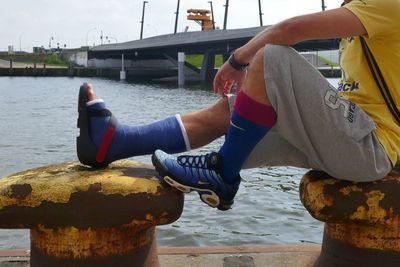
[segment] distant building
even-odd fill
[[[40,47],[33,47],[33,53],[41,54],[45,54],[46,53],[46,49],[42,46]]]
[[[63,49],[60,54],[63,59],[69,63],[74,66],[87,67],[88,65],[88,53],[89,47],[80,47],[82,48],[72,49]]]

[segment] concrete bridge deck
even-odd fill
[[[153,58],[165,54],[175,57],[178,52],[184,52],[188,54],[202,54],[207,51],[211,51],[222,54],[228,53],[245,44],[253,37],[269,26],[258,27],[239,29],[190,32],[185,32],[173,34],[162,35],[123,43],[97,46],[91,49],[89,53],[89,59],[94,57],[99,58],[107,57],[108,58],[113,57],[120,58],[121,53],[127,53],[128,58],[131,56],[138,59],[145,58]],[[315,40],[302,42],[293,46],[296,50],[300,51],[330,50],[337,49],[338,43],[332,38],[327,40]]]
[[[149,76],[156,79],[158,78],[169,77],[176,75],[178,53],[183,52],[187,54],[204,54],[203,66],[199,70],[186,62],[185,75],[203,81],[212,81],[215,74],[215,54],[222,54],[225,61],[231,52],[248,42],[252,38],[266,28],[267,26],[241,29],[188,32],[173,34],[162,35],[134,41],[116,44],[96,46],[88,51],[88,66],[95,68],[106,68],[122,69],[123,64],[126,71],[127,76]],[[302,42],[293,46],[296,50],[300,51],[332,50],[338,48],[338,42],[332,38],[327,40],[315,40]],[[158,70],[162,69],[161,74]],[[122,56],[124,60],[122,64]],[[147,72],[143,73],[145,69]]]

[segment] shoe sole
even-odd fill
[[[168,175],[163,177],[163,179],[166,183],[180,191],[184,193],[188,193],[192,191],[197,191],[199,194],[202,201],[208,205],[214,208],[218,207],[220,203],[220,200],[218,196],[214,191],[206,189],[202,189],[188,186],[181,184],[169,176]]]
[[[76,144],[77,154],[79,161],[83,164],[90,166],[94,168],[104,168],[108,166],[108,163],[98,163],[96,160],[97,149],[95,145],[92,141],[90,136],[89,123],[89,118],[86,105],[88,98],[87,91],[85,88],[85,84],[80,87],[78,102],[78,114],[77,126],[80,130],[80,134],[76,139]]]
[[[223,211],[227,210],[231,208],[231,203],[226,203],[219,197],[217,193],[212,190],[208,189],[193,187],[181,184],[175,180],[173,176],[166,170],[154,155],[152,155],[152,162],[156,170],[160,175],[165,182],[172,187],[184,193],[188,193],[194,191],[198,192],[202,201],[211,207],[216,208]]]

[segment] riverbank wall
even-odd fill
[[[14,76],[19,77],[23,76],[32,77],[102,77],[106,78],[119,79],[120,75],[120,69],[100,68],[87,68],[73,67],[71,68],[4,68],[0,68],[0,76]],[[126,70],[127,74],[127,78],[157,79],[164,77],[177,77],[178,74],[176,69],[171,69],[165,70],[161,69],[157,70],[135,69],[137,70]],[[338,68],[326,68],[318,70],[327,78],[337,78],[341,76],[341,70]]]
[[[81,68],[53,68],[48,68],[0,68],[0,76],[14,76],[19,77],[23,76],[32,77],[119,77],[119,70],[109,69],[103,69]]]

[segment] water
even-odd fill
[[[108,106],[120,121],[131,123],[145,123],[178,113],[194,111],[212,104],[218,99],[209,86],[193,86],[181,88],[171,85],[137,84],[101,79],[61,78],[20,78],[0,77],[0,177],[16,172],[53,163],[77,160],[75,150],[75,139],[78,134],[76,126],[77,110],[77,95],[79,86],[86,81],[94,83],[97,95],[106,100]],[[200,201],[196,193],[186,194],[184,211],[180,219],[171,225],[158,227],[158,245],[163,246],[212,246],[256,244],[260,245],[279,244],[321,243],[323,224],[315,220],[304,209],[299,199],[298,192],[299,181],[307,170],[290,167],[269,168],[263,167],[241,172],[244,179],[237,196],[233,209],[225,212],[210,208]],[[16,249],[29,247],[29,230],[0,230],[0,249]],[[216,150],[224,140],[220,139],[194,153]],[[134,159],[151,165],[150,156],[141,156]]]

